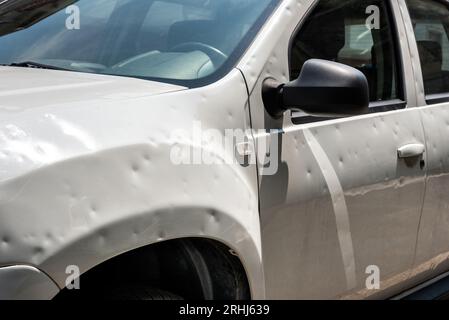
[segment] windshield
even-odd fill
[[[76,0],[0,0],[0,65],[21,64],[25,66],[45,66],[82,72],[135,77],[184,84],[200,82],[230,69],[278,2],[274,0]]]

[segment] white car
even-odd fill
[[[449,3],[435,0],[45,0],[0,0],[0,251],[0,299],[104,298],[117,299],[368,299],[398,298],[420,293],[449,272]],[[434,298],[446,293],[433,290]]]

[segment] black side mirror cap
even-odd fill
[[[326,117],[342,117],[358,115],[367,113],[369,109],[369,89],[368,82],[364,74],[358,70],[346,65],[334,62],[317,59],[311,59],[306,62],[303,67],[300,75],[297,79],[284,85],[278,84],[272,79],[267,79],[264,84],[263,91],[264,103],[269,114],[275,118],[279,118],[286,110],[301,110],[313,116]]]

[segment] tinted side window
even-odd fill
[[[415,0],[407,0],[407,3],[414,28],[416,38],[421,62],[425,91],[427,95],[449,93],[449,40],[448,36],[449,32],[449,4],[443,1]]]
[[[389,9],[385,1],[375,0],[321,0],[306,21],[293,41],[290,60],[291,68],[290,79],[296,79],[299,75],[303,65],[308,59],[316,58],[334,61],[346,64],[356,68],[365,74],[368,80],[370,89],[370,98],[372,102],[401,99],[402,95],[398,87],[398,72],[393,33],[389,17]],[[367,8],[371,6],[378,8],[378,12],[371,21],[372,12],[367,14]]]

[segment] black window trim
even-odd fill
[[[373,102],[370,102],[369,109],[369,113],[380,113],[405,109],[407,106],[407,93],[405,84],[404,61],[402,54],[398,23],[403,20],[397,21],[392,3],[393,0],[386,0],[389,23],[390,23],[393,39],[393,49],[395,56],[397,71],[397,77],[399,98],[397,99]],[[296,27],[289,40],[288,57],[289,76],[290,76],[292,51],[294,41],[301,30],[305,22],[311,15],[321,0],[315,0],[313,4],[308,9],[306,13]],[[339,118],[328,118],[308,116],[295,116],[293,111],[291,117],[293,124],[297,125],[302,124],[307,124],[317,122],[327,121]],[[449,93],[448,95],[448,102],[449,100]],[[290,79],[291,82],[294,79]]]
[[[369,107],[368,114],[374,114],[394,111],[401,110],[405,109],[407,107],[407,103],[399,99],[393,99],[393,100],[374,102],[370,103]],[[293,124],[297,125],[334,120],[342,118],[328,117],[317,117],[306,115],[302,115],[306,113],[298,112],[300,115],[297,116],[293,115],[297,112],[292,112],[292,120]],[[449,100],[449,93],[447,96]]]
[[[444,93],[425,95],[426,104],[428,105],[432,105],[449,102],[449,92],[446,92]]]

